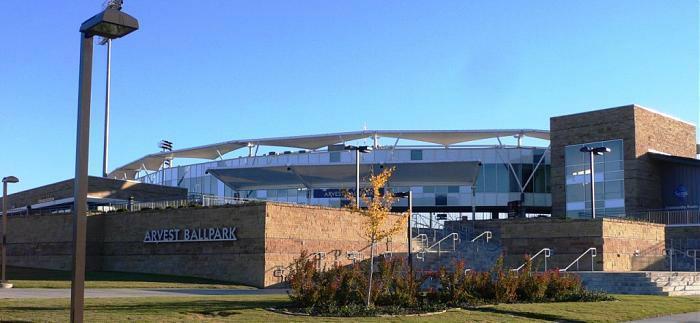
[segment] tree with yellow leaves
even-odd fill
[[[372,283],[374,267],[374,251],[376,243],[397,233],[404,227],[407,216],[402,216],[395,220],[395,216],[391,212],[391,208],[397,199],[389,189],[387,185],[395,169],[393,167],[384,169],[381,173],[369,176],[370,187],[360,192],[359,196],[365,207],[360,206],[355,195],[345,194],[350,201],[350,207],[352,211],[363,216],[365,221],[363,234],[370,240],[370,263],[369,278],[367,300],[367,306],[370,307],[371,299]]]

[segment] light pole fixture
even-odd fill
[[[412,237],[413,239],[412,230],[412,217],[413,201],[413,197],[412,190],[407,191],[409,192],[404,192],[394,193],[394,196],[400,198],[408,198],[408,206],[407,237],[408,241],[407,248],[408,249],[407,254],[408,264],[410,273],[410,277],[414,278],[413,277],[413,268],[412,245]]]
[[[138,29],[139,25],[137,20],[115,8],[109,7],[82,23],[79,30],[81,34],[78,105],[78,112],[76,142],[76,159],[74,185],[73,226],[73,267],[71,289],[71,322],[83,322],[84,292],[85,264],[87,194],[88,188],[88,159],[90,115],[91,83],[93,47],[93,36],[99,36],[109,39],[120,38]]]
[[[6,237],[7,227],[7,183],[15,183],[20,182],[18,178],[14,176],[7,176],[2,179],[3,185],[2,215],[2,249],[1,247],[2,259],[1,269],[0,286],[2,288],[12,288],[13,285],[7,282],[6,277],[6,245],[7,241]]]
[[[599,147],[595,147],[583,146],[579,151],[589,154],[590,164],[591,199],[592,215],[592,219],[596,218],[595,193],[595,163],[594,156],[601,156],[611,151],[609,148],[603,146]]]
[[[371,147],[367,146],[358,146],[346,145],[343,149],[348,150],[355,151],[356,172],[355,187],[355,194],[357,207],[359,208],[360,204],[360,153],[368,153],[372,151]]]

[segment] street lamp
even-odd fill
[[[413,269],[412,246],[412,219],[413,197],[412,190],[407,191],[409,192],[404,192],[394,193],[394,196],[400,198],[408,198],[408,227],[407,231],[408,243],[408,251],[407,256],[410,273],[410,277],[414,278],[413,277]]]
[[[2,179],[3,185],[2,215],[2,245],[1,249],[2,257],[1,271],[0,284],[1,288],[12,288],[13,285],[7,282],[6,277],[6,245],[7,241],[6,237],[7,219],[7,183],[15,183],[20,182],[18,178],[14,176],[7,176]]]
[[[589,154],[590,162],[590,170],[591,192],[592,219],[596,219],[595,194],[595,165],[594,156],[601,156],[611,151],[609,148],[603,146],[599,147],[595,147],[583,146],[579,151]]]
[[[357,207],[361,206],[360,205],[360,153],[367,153],[371,152],[371,148],[368,146],[357,146],[347,145],[343,148],[346,150],[351,150],[355,151],[356,171],[355,193]]]
[[[88,179],[88,160],[90,113],[91,84],[93,46],[93,36],[99,36],[109,39],[120,38],[138,29],[138,20],[114,8],[108,8],[82,23],[79,30],[81,35],[79,78],[78,109],[76,144],[76,160],[74,184],[73,227],[73,268],[71,290],[71,322],[83,322],[85,264],[86,222]]]

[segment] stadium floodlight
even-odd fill
[[[360,205],[360,153],[368,153],[372,151],[371,147],[367,146],[360,146],[346,145],[343,150],[355,151],[356,170],[355,189],[355,195],[357,207],[361,206]]]
[[[412,246],[412,242],[413,238],[412,233],[412,220],[413,198],[412,189],[407,192],[402,192],[394,193],[394,197],[403,198],[408,198],[408,204],[407,239],[408,240],[407,247],[407,256],[410,273],[410,277],[413,277],[413,269]]]
[[[6,246],[7,238],[6,240],[7,216],[7,183],[15,183],[20,182],[18,178],[14,176],[7,176],[2,179],[3,185],[2,215],[2,237],[1,246],[2,258],[0,284],[0,288],[12,288],[13,285],[7,282],[6,277]]]
[[[71,322],[83,322],[84,294],[86,239],[86,222],[88,182],[88,170],[90,114],[91,84],[92,76],[93,36],[100,36],[110,39],[120,38],[138,29],[139,25],[137,20],[115,8],[109,7],[82,23],[79,30],[81,39],[80,51],[79,78],[78,109],[76,143],[76,160],[74,184],[73,227],[73,261],[71,291]]]
[[[611,151],[611,149],[603,146],[597,147],[583,146],[580,150],[580,152],[587,153],[589,154],[590,164],[590,173],[591,191],[591,196],[592,219],[596,218],[595,192],[595,162],[594,160],[595,156],[601,156]]]

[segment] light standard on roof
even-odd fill
[[[14,176],[7,176],[2,179],[3,185],[2,215],[2,255],[2,259],[0,285],[3,288],[12,288],[12,284],[8,283],[6,280],[6,248],[7,214],[7,183],[15,183],[20,182],[18,178]]]
[[[76,161],[74,185],[73,226],[73,268],[71,290],[71,322],[83,322],[85,259],[86,222],[88,179],[88,157],[91,87],[92,62],[93,50],[93,36],[100,36],[110,39],[120,38],[138,29],[138,20],[114,8],[109,7],[82,23],[79,30],[81,43],[80,52],[78,112],[76,143]]]
[[[361,206],[360,205],[360,153],[367,153],[371,152],[371,148],[368,146],[359,146],[347,145],[343,148],[346,150],[351,150],[355,151],[356,170],[355,189],[355,194],[357,207]]]
[[[579,151],[589,154],[590,162],[590,167],[591,197],[592,215],[592,219],[596,218],[595,193],[595,163],[594,158],[597,154],[597,156],[601,156],[611,151],[611,149],[603,146],[599,147],[595,147],[583,146]]]
[[[412,190],[407,191],[409,192],[404,192],[394,193],[394,197],[404,198],[408,198],[408,217],[407,226],[408,224],[407,233],[408,242],[407,249],[408,249],[407,256],[410,273],[410,277],[414,278],[413,277],[413,269],[412,246],[412,219],[413,197]]]

